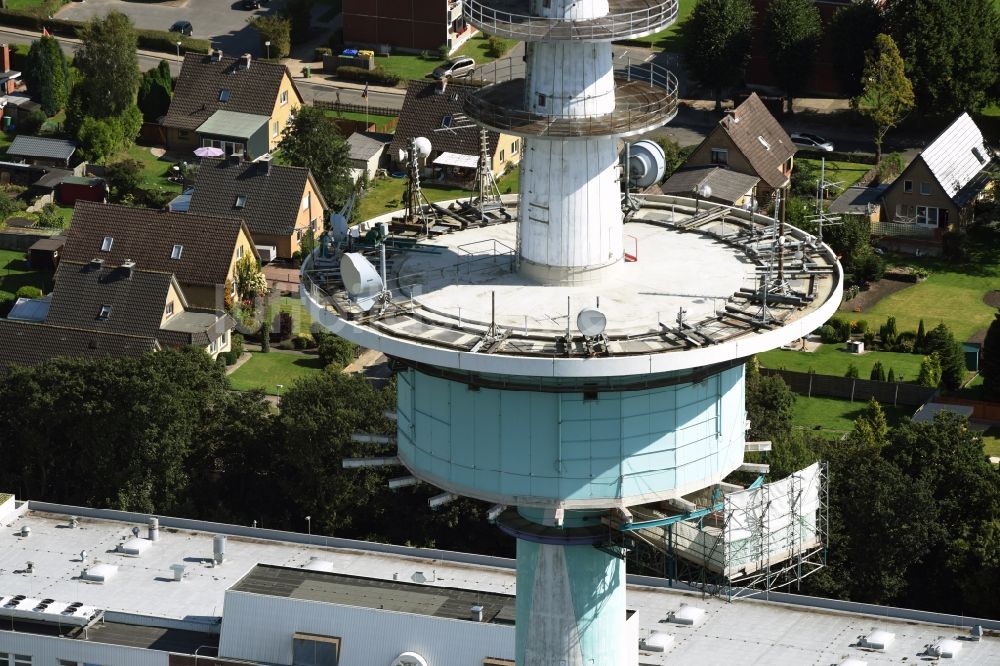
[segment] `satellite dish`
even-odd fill
[[[408,652],[401,653],[395,660],[391,661],[391,666],[427,666],[427,661],[420,655],[414,652]]]
[[[577,318],[577,326],[581,333],[588,337],[593,337],[601,335],[605,331],[607,324],[607,319],[603,312],[594,307],[587,307],[580,311]]]
[[[414,146],[417,152],[420,157],[428,157],[432,150],[432,145],[429,139],[422,137],[417,137],[414,141]]]
[[[334,240],[338,242],[342,242],[347,239],[349,227],[346,217],[338,213],[335,213],[330,215],[330,226]]]
[[[629,162],[627,166],[629,179],[634,187],[641,188],[646,188],[660,181],[665,175],[666,162],[664,150],[653,141],[645,140],[628,145]]]
[[[383,283],[376,268],[365,258],[359,253],[345,253],[342,257],[340,264],[341,273],[349,298],[366,312],[374,306],[383,290]]]
[[[407,151],[403,149],[399,149],[398,154],[399,162],[406,162],[407,158]]]

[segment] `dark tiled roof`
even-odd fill
[[[703,185],[709,186],[712,192],[709,199],[730,204],[734,203],[744,196],[761,180],[754,176],[715,166],[700,166],[686,168],[676,171],[661,187],[661,191],[665,194],[671,194],[690,197]]]
[[[286,235],[293,233],[307,181],[311,176],[308,169],[260,162],[248,162],[234,163],[228,160],[204,159],[199,168],[187,214],[222,215],[242,215],[251,234]],[[314,182],[314,188],[320,200],[312,205],[326,211],[327,206]],[[237,197],[246,197],[243,208],[237,208]]]
[[[97,203],[81,200],[76,204],[62,260],[85,263],[95,258],[102,258],[107,266],[120,266],[125,260],[132,260],[140,270],[149,270],[175,274],[181,284],[220,285],[225,283],[243,222],[236,217],[205,216]],[[104,253],[101,249],[106,236],[113,238],[110,251]],[[175,244],[183,247],[179,259],[171,259]]]
[[[465,96],[476,90],[474,86],[449,81],[444,93],[440,93],[440,83],[421,80],[413,80],[408,83],[407,90],[393,139],[389,149],[392,156],[397,155],[400,149],[407,149],[412,139],[422,136],[430,140],[433,151],[479,156],[480,152],[480,128],[468,119],[462,111],[462,104]],[[495,154],[499,138],[498,132],[488,131],[488,144],[490,155]],[[443,120],[446,116],[451,118],[450,128],[443,127]]]
[[[852,186],[845,189],[843,193],[830,203],[829,209],[831,213],[844,214],[867,215],[871,214],[873,207],[877,209],[883,196],[889,187],[888,183],[871,187]]]
[[[163,121],[164,126],[193,131],[209,118],[216,110],[222,110],[270,117],[277,99],[280,86],[287,69],[284,65],[253,60],[249,69],[240,67],[238,58],[224,57],[218,62],[209,55],[188,53],[185,57],[175,88],[169,109]],[[302,99],[293,83],[293,92],[298,99],[290,99],[288,103],[301,105]],[[224,89],[229,91],[227,102],[221,101],[220,94]]]
[[[7,155],[12,157],[41,158],[63,160],[68,160],[76,150],[76,143],[68,140],[22,135],[17,135],[7,150]]]
[[[172,275],[168,273],[99,266],[70,262],[63,260],[56,273],[55,284],[46,324],[79,329],[87,329],[114,334],[154,338],[163,346],[192,345],[208,345],[211,338],[216,338],[232,323],[227,314],[218,313],[204,318],[203,326],[196,328],[190,326],[170,329],[171,319],[166,324],[166,329],[160,327],[171,284],[180,295],[181,302],[175,304],[175,317],[186,314],[187,304],[182,291]]]
[[[782,171],[782,165],[797,152],[789,136],[755,93],[720,121],[720,125],[763,180],[774,189],[784,186],[787,180]]]
[[[0,372],[11,365],[33,366],[55,357],[81,357],[92,358],[115,357],[136,357],[159,348],[153,337],[142,337],[49,325],[0,319]]]

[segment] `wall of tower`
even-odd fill
[[[410,369],[398,375],[397,438],[399,458],[416,476],[447,490],[480,499],[523,505],[592,508],[630,505],[678,496],[716,483],[742,463],[745,440],[744,369],[740,365],[708,376],[705,380],[634,391],[609,391],[584,395],[585,380],[573,380],[579,391],[555,392],[488,389],[435,377]]]

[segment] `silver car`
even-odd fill
[[[474,58],[462,56],[454,59],[435,69],[431,75],[434,79],[440,79],[464,76],[470,74],[475,70],[476,64]]]
[[[789,135],[793,144],[798,146],[826,152],[832,152],[835,146],[828,140],[818,135],[805,132],[794,132]]]

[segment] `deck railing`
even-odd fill
[[[488,34],[525,41],[569,39],[583,41],[607,41],[647,35],[664,29],[675,21],[678,13],[678,0],[667,0],[636,10],[627,9],[635,4],[620,0],[610,0],[610,12],[603,17],[586,19],[547,18],[529,15],[529,0],[464,0],[464,12],[466,21]]]

